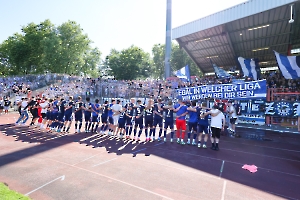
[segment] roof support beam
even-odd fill
[[[287,45],[290,43],[284,43],[280,44],[268,45],[268,47],[273,47],[278,46]],[[244,50],[239,50],[239,52],[253,51],[252,50],[254,49],[248,49]],[[263,48],[265,47],[260,47]]]

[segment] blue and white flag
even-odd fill
[[[282,74],[285,78],[286,79],[296,79],[300,78],[300,56],[285,56],[275,51],[274,51],[277,61],[279,67]]]
[[[177,71],[174,72],[174,75],[181,79],[181,80],[186,82],[190,82],[190,74],[189,67],[187,64],[186,66],[182,68]]]
[[[259,78],[258,70],[259,71],[258,61],[253,59],[246,59],[242,57],[238,57],[238,60],[241,66],[244,76],[250,77],[254,79],[252,80],[258,80]]]
[[[233,76],[227,72],[219,67],[215,64],[213,64],[213,67],[216,75],[218,79],[230,78]]]

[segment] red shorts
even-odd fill
[[[177,130],[181,130],[179,129],[183,130],[186,130],[186,120],[182,120],[176,119],[176,126]]]

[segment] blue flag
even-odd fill
[[[282,74],[285,78],[286,79],[299,79],[300,77],[300,56],[285,56],[275,51],[274,51],[277,61],[279,67]]]
[[[256,59],[246,59],[242,57],[238,57],[238,60],[242,69],[244,76],[250,77],[254,79],[252,80],[258,80],[260,77],[260,68],[258,64],[258,60]]]
[[[186,82],[190,82],[190,74],[189,67],[187,64],[186,66],[174,72],[174,75],[181,79],[182,81]]]
[[[213,64],[213,67],[215,71],[216,77],[219,79],[232,78],[233,76],[224,70],[219,67],[215,64]]]

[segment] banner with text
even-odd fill
[[[184,100],[192,100],[212,98],[223,99],[234,99],[238,100],[245,99],[249,99],[266,98],[267,88],[266,84],[266,80],[260,80],[258,81],[252,81],[241,83],[225,84],[209,85],[205,85],[178,89],[176,90],[177,94],[177,96],[183,99]]]

